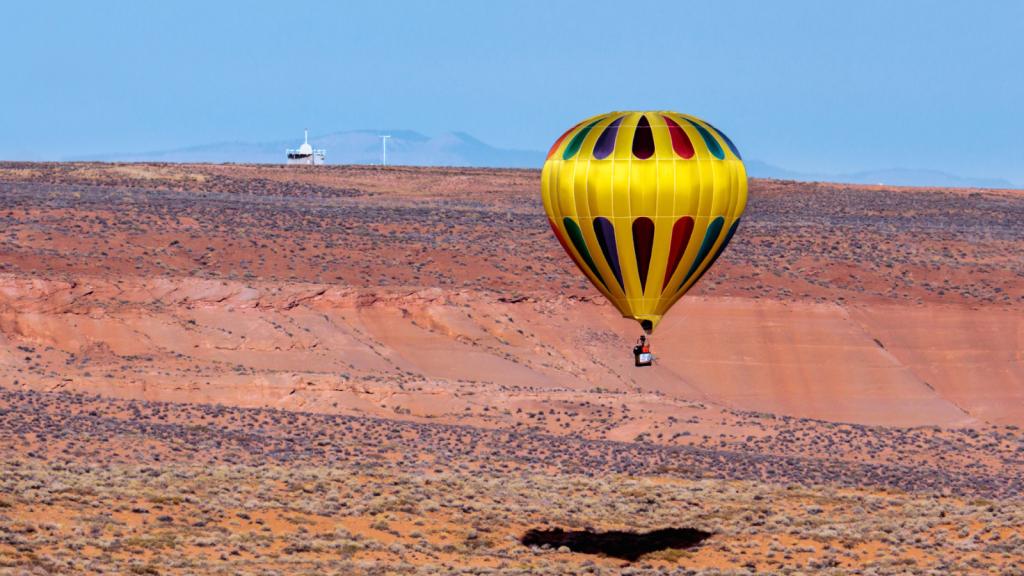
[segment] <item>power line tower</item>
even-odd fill
[[[382,139],[382,143],[383,147],[382,152],[382,162],[383,166],[386,166],[386,138],[392,137],[389,135],[379,135],[378,137]]]

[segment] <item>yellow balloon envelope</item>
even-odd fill
[[[747,177],[740,154],[726,135],[702,119],[673,112],[618,112],[593,117],[568,130],[552,147],[542,172],[542,195],[549,222],[561,245],[591,282],[626,318],[634,318],[650,334],[670,307],[689,290],[714,263],[736,232],[747,199]]]

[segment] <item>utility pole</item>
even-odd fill
[[[386,138],[391,137],[390,135],[379,135],[380,138],[382,138],[383,149],[383,153],[382,162],[383,166],[386,166]]]

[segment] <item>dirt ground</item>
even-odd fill
[[[252,573],[425,574],[487,570],[504,574],[678,574],[827,572],[831,574],[1017,573],[1023,556],[1020,460],[1013,460],[1017,432],[859,430],[817,422],[788,420],[775,430],[801,444],[798,455],[772,455],[753,446],[672,447],[646,442],[619,442],[570,438],[534,429],[509,430],[202,404],[157,403],[78,394],[4,390],[0,388],[0,481],[0,567],[58,573],[125,571],[140,574]],[[705,534],[700,540],[626,557],[523,542],[530,530],[576,532],[574,544],[607,532],[640,533],[680,526]],[[910,438],[914,454],[945,463],[893,462],[872,454],[857,459],[835,459],[822,443],[842,444],[845,435],[866,436],[868,446],[888,447]]]
[[[654,336],[655,367],[635,369],[630,350],[640,331],[589,287],[552,237],[539,201],[539,170],[0,162],[0,384],[4,409],[0,440],[0,573],[124,570],[136,573],[325,573],[452,573],[485,566],[503,573],[653,573],[706,570],[860,573],[1012,572],[1018,564],[1024,412],[1024,263],[1020,256],[1024,195],[1010,191],[891,188],[754,180],[741,230],[713,271],[667,315]],[[713,534],[701,543],[626,560],[522,545],[527,529],[588,530],[597,533],[685,527]]]

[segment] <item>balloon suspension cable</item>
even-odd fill
[[[696,307],[696,302],[694,301],[686,310],[684,315],[680,318],[676,318],[674,323],[669,326],[660,328],[660,334],[665,335],[675,330],[686,320],[691,316]]]

